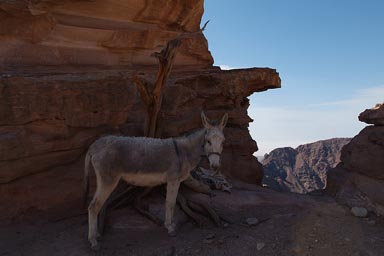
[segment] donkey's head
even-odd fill
[[[223,129],[227,123],[228,117],[227,113],[223,116],[219,122],[211,122],[206,116],[203,111],[201,114],[202,122],[206,130],[205,136],[204,149],[205,154],[208,158],[210,165],[211,169],[216,170],[220,167],[220,159],[223,148],[225,138],[223,133]]]

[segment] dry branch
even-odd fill
[[[183,183],[184,185],[190,188],[194,191],[200,193],[202,193],[210,195],[212,191],[208,185],[197,180],[191,176],[189,176]]]
[[[179,192],[177,196],[177,201],[181,208],[187,215],[189,217],[200,227],[202,227],[204,222],[201,217],[197,214],[191,209],[190,208],[189,203],[183,194],[179,191]]]

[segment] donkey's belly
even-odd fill
[[[122,179],[124,180],[131,185],[148,187],[160,185],[166,183],[166,173],[144,173],[146,174],[140,173],[130,173],[126,174],[123,174]]]

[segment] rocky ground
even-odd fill
[[[384,220],[371,214],[366,218],[358,218],[352,215],[350,209],[340,205],[331,198],[323,196],[313,196],[274,192],[269,189],[239,185],[229,194],[218,191],[213,199],[203,195],[227,222],[228,226],[219,228],[209,224],[199,227],[190,222],[180,226],[177,237],[168,237],[165,229],[153,223],[129,207],[122,208],[109,213],[106,229],[103,237],[101,250],[96,253],[90,250],[86,239],[87,227],[87,216],[84,210],[60,216],[35,212],[16,219],[1,222],[0,243],[0,255],[327,255],[384,255]],[[255,220],[250,218],[257,218],[260,223],[253,225],[248,225]]]

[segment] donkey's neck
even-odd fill
[[[187,161],[188,164],[191,169],[195,168],[199,163],[204,152],[203,148],[205,139],[205,135],[206,131],[205,129],[201,129],[185,137],[177,139],[177,143],[179,148],[182,153],[184,159],[183,160]]]

